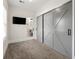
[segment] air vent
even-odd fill
[[[20,3],[24,3],[24,0],[19,0]]]

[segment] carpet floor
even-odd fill
[[[41,43],[36,40],[28,40],[28,41],[13,43],[9,44],[5,55],[4,58],[5,59],[71,59],[69,58],[54,50],[50,48],[44,44]]]

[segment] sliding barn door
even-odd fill
[[[71,57],[72,57],[72,2],[68,2],[68,3],[64,5],[49,12],[44,14],[43,15],[38,17],[37,20],[37,39],[41,42],[42,42],[51,48],[52,48],[61,53],[64,55]]]
[[[38,16],[40,17],[37,17],[37,36],[38,42],[39,40],[42,44],[42,16]]]
[[[44,15],[44,43],[48,45],[50,47],[65,55],[71,57],[72,57],[72,3],[70,2],[64,5],[49,12],[45,14]]]
[[[53,42],[54,39],[54,35],[53,37],[54,33],[53,35],[54,31],[54,30],[53,26],[54,24],[53,17],[53,12],[51,12],[53,11],[49,12],[45,14],[44,15],[44,43],[48,45],[49,47],[53,48],[54,40]]]
[[[54,49],[63,54],[67,56],[72,57],[72,32],[71,34],[72,30],[72,3],[69,3],[61,7],[56,9],[56,11],[55,9],[53,15],[54,13],[54,26],[55,30],[54,35]]]

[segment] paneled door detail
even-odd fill
[[[68,35],[69,28],[71,32],[72,31],[72,3],[69,3],[61,7],[56,9],[56,11],[55,9],[53,15],[54,13],[54,29],[55,27],[54,36],[54,49],[67,56],[72,57],[72,35]],[[57,9],[58,9],[58,10],[57,11]],[[71,34],[72,34],[73,33],[71,33]]]
[[[37,36],[38,42],[39,40],[42,44],[42,16],[38,16],[40,17],[37,17]]]
[[[53,12],[51,12],[53,11],[49,12],[45,14],[44,15],[44,43],[48,45],[49,47],[53,48],[54,43],[53,39],[54,40],[53,34],[54,36],[53,32],[54,34],[54,26],[53,28],[54,23],[53,16]]]
[[[64,55],[68,56],[72,58],[72,2],[69,2],[60,7],[53,10],[42,15],[37,18],[37,39],[41,42],[45,44],[49,47],[56,50],[57,51],[63,54]]]

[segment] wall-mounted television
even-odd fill
[[[26,18],[20,17],[14,17],[13,15],[13,24],[26,24]]]

